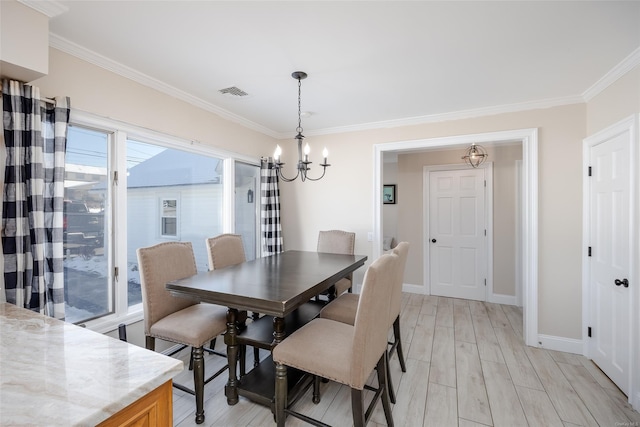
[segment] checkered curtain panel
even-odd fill
[[[64,319],[63,231],[64,177],[66,138],[69,118],[69,98],[57,98],[54,105],[41,100],[38,88],[15,81],[4,80],[2,90],[4,139],[7,153],[3,194],[2,223],[2,241],[5,269],[4,273],[6,300],[17,305],[55,318]]]
[[[276,170],[272,168],[272,163],[270,159],[262,159],[261,164],[261,230],[263,255],[266,256],[281,252],[283,251],[283,241],[280,217],[279,188],[279,182]]]

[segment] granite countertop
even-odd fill
[[[0,303],[0,425],[92,426],[100,423],[172,378],[183,369],[182,361],[165,356],[77,326],[35,313],[8,303]]]

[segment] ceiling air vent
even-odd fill
[[[223,89],[218,90],[221,94],[233,97],[243,97],[249,95],[246,92],[234,86]]]

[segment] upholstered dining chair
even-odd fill
[[[317,246],[317,252],[353,255],[355,246],[355,233],[339,230],[319,231]],[[335,288],[335,295],[337,296],[347,291],[352,293],[352,288],[353,278],[351,273],[349,276],[341,279],[334,284]],[[331,300],[332,296],[333,295],[329,295]]]
[[[175,387],[194,395],[196,400],[196,410],[195,421],[198,425],[204,421],[204,385],[227,370],[226,365],[205,381],[204,352],[204,344],[226,331],[226,308],[215,305],[202,303],[172,295],[166,289],[166,282],[188,277],[198,272],[191,242],[166,242],[137,250],[140,272],[144,317],[144,327],[147,349],[154,350],[156,338],[191,347],[191,361],[193,365],[194,391],[175,383]]]
[[[394,351],[397,353],[402,372],[406,372],[406,367],[402,348],[400,326],[400,317],[402,294],[402,287],[405,268],[410,244],[407,242],[401,242],[390,252],[398,255],[400,262],[400,267],[392,281],[386,284],[392,289],[390,304],[390,314],[389,321],[386,330],[393,328],[394,341],[387,343],[391,346],[387,353],[387,360],[390,359]],[[339,297],[328,304],[321,310],[320,317],[329,319],[349,324],[354,324],[359,300],[358,294],[344,294]],[[389,370],[387,372],[390,398],[392,403],[395,403],[395,393],[393,389],[392,380]]]
[[[400,260],[397,254],[384,254],[372,263],[365,273],[364,281],[353,325],[324,318],[316,318],[287,337],[272,350],[273,359],[276,364],[275,396],[276,420],[279,427],[284,426],[285,414],[291,415],[312,423],[306,416],[287,408],[287,367],[291,367],[314,375],[314,402],[319,402],[319,388],[317,378],[326,378],[346,385],[351,388],[351,401],[354,427],[365,426],[379,398],[382,397],[383,408],[388,426],[393,426],[386,376],[387,327],[392,288],[388,286],[398,272]],[[370,389],[366,384],[367,378],[375,368],[377,372],[378,386],[365,412],[363,389]]]
[[[206,244],[208,255],[208,264],[210,270],[216,270],[247,262],[241,235],[227,233],[206,239]],[[244,375],[246,370],[245,366],[244,349],[247,347],[241,346],[240,369],[240,375]],[[259,355],[259,349],[254,346],[254,366],[258,366],[260,360]],[[240,312],[242,322],[246,321],[247,312]],[[253,313],[253,320],[257,320],[259,313]]]

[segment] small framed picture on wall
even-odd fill
[[[383,204],[396,204],[396,185],[394,184],[388,184],[383,185]]]

